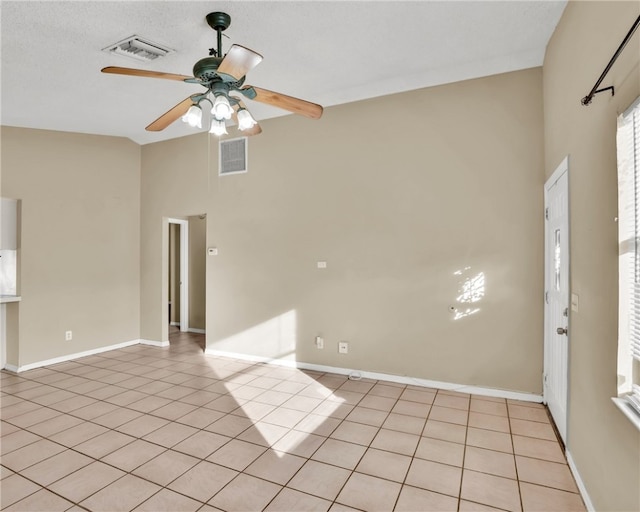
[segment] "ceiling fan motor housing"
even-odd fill
[[[193,70],[193,75],[197,78],[207,82],[213,80],[216,76],[216,72],[219,66],[223,59],[220,57],[207,57],[200,60],[194,65]]]

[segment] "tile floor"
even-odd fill
[[[217,511],[487,511],[581,511],[585,508],[545,410],[541,405],[369,380],[349,380],[341,376],[203,356],[203,336],[176,334],[168,350],[138,345],[14,375],[1,372],[1,509],[8,511]]]

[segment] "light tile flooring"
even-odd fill
[[[367,380],[349,380],[341,376],[203,356],[201,335],[173,335],[170,349],[134,346],[15,375],[1,372],[1,509],[9,511],[53,511],[74,510],[110,511],[351,511],[480,511],[491,510],[558,511],[585,510],[543,405]]]

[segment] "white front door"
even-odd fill
[[[568,157],[564,160],[545,185],[545,298],[544,367],[544,397],[562,438],[566,444],[569,340],[569,258]]]

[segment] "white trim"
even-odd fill
[[[640,97],[638,97],[621,115],[624,117],[627,117],[639,104],[640,106]]]
[[[7,367],[6,360],[6,307],[3,302],[0,306],[0,369]]]
[[[178,224],[180,227],[180,300],[180,332],[188,332],[189,308],[189,245],[189,221],[182,219],[168,218],[168,224]]]
[[[267,363],[282,366],[343,375],[350,375],[356,373],[363,378],[385,381],[409,385],[413,385],[472,394],[524,401],[542,403],[542,396],[537,394],[513,391],[437,381],[390,374],[356,370],[301,362],[290,360],[276,359],[239,353],[229,352],[212,349],[206,349],[204,355],[225,357],[247,361]]]
[[[201,334],[206,334],[206,330],[205,329],[193,328],[190,327],[188,330],[188,332],[196,333]]]
[[[170,346],[170,342],[168,341],[160,341],[141,339],[139,340],[138,340],[140,344],[154,346],[154,347],[165,348]]]
[[[4,368],[14,373],[18,373],[46,366],[48,366],[77,359],[104,352],[123,348],[139,344],[142,340],[133,340],[125,342],[89,350],[73,354],[58,357],[47,360],[31,363],[21,366],[8,365]]]
[[[558,166],[551,176],[546,181],[544,186],[545,192],[553,186],[563,174],[569,170],[569,155],[567,155]]]
[[[579,473],[576,465],[571,454],[568,449],[565,452],[568,463],[577,485],[586,508],[590,512],[597,512],[589,496],[584,483]]]
[[[612,397],[611,399],[614,403],[640,432],[640,416],[636,412],[631,406],[625,398]]]
[[[180,326],[180,322],[170,322],[170,325],[173,326],[178,326],[178,327]]]

